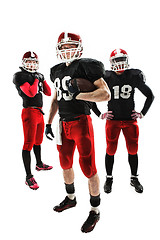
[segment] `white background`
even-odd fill
[[[146,1],[124,1],[109,1],[105,0],[93,1],[86,0],[76,1],[47,1],[30,0],[26,1],[14,0],[16,1],[6,0],[1,7],[0,11],[1,35],[1,51],[1,92],[0,96],[1,108],[1,148],[0,181],[1,187],[0,208],[1,226],[0,237],[4,240],[14,239],[19,240],[66,239],[75,240],[90,239],[95,240],[100,239],[121,240],[159,239],[160,194],[159,185],[160,181],[159,136],[160,131],[159,122],[159,106],[160,102],[159,95],[160,82],[159,75],[160,48],[159,25],[160,20],[158,0]],[[43,162],[53,165],[53,170],[46,172],[35,172],[35,159],[32,154],[32,168],[34,176],[40,187],[37,191],[33,191],[25,185],[25,174],[21,156],[21,151],[23,143],[23,134],[21,120],[22,101],[18,94],[12,81],[14,73],[18,71],[21,64],[21,58],[26,51],[33,50],[38,54],[40,61],[40,70],[45,76],[53,91],[53,86],[49,78],[50,67],[58,63],[55,54],[55,48],[58,36],[63,30],[79,34],[82,38],[84,49],[83,57],[95,58],[103,62],[106,69],[109,69],[109,56],[112,50],[118,47],[125,49],[129,53],[131,67],[141,69],[146,75],[147,83],[153,91],[155,98],[154,102],[145,118],[138,121],[140,129],[139,148],[139,178],[144,187],[144,194],[137,194],[129,184],[130,176],[130,171],[127,158],[127,153],[124,138],[121,133],[117,152],[115,156],[113,193],[107,195],[103,191],[105,176],[104,158],[106,145],[105,140],[105,122],[92,115],[95,134],[96,162],[100,178],[101,198],[101,219],[92,233],[84,234],[79,229],[87,217],[90,209],[87,179],[83,176],[78,163],[78,155],[76,151],[74,161],[76,194],[78,203],[76,207],[59,214],[52,210],[54,206],[62,201],[65,196],[64,184],[55,143],[44,138],[42,149]],[[145,99],[137,90],[135,99],[137,112],[142,109]],[[44,96],[45,121],[47,121],[50,104],[52,98]],[[97,104],[103,113],[106,108],[106,103]],[[53,121],[53,130],[57,122]]]

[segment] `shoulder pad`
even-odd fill
[[[99,65],[103,66],[103,63],[102,62],[95,59],[89,58],[80,58],[79,61],[80,64],[84,64],[83,63],[87,64],[88,62],[88,64]]]
[[[14,74],[13,79],[13,83],[18,87],[22,85],[26,82],[27,82],[27,73],[25,72],[18,72]]]
[[[85,72],[89,78],[93,79],[91,80],[96,80],[104,76],[105,71],[103,63],[97,60],[89,58],[81,58],[79,61],[79,63],[85,71]]]
[[[139,75],[142,71],[138,69],[129,69],[125,71],[129,71],[132,75]]]
[[[106,70],[105,73],[104,77],[105,76],[107,78],[111,76],[113,72],[110,70]]]
[[[54,79],[53,80],[54,76],[54,73],[59,69],[60,70],[62,65],[64,65],[64,63],[59,63],[61,64],[58,64],[50,68],[50,78],[53,83]]]
[[[137,80],[138,79],[143,82],[146,82],[146,78],[144,74],[141,70],[137,69],[130,69],[131,73],[133,76],[137,76]]]
[[[51,72],[55,71],[63,65],[65,64],[63,63],[58,63],[60,64],[55,65],[52,67],[50,69]]]

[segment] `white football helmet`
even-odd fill
[[[124,71],[125,70],[129,68],[128,57],[128,55],[126,51],[122,49],[116,49],[113,51],[112,52],[110,56],[110,61],[111,69],[116,72],[123,73]]]

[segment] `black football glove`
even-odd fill
[[[80,92],[80,90],[77,84],[76,79],[73,80],[73,85],[71,82],[72,79],[66,81],[66,85],[70,94],[71,94],[74,99],[76,98],[76,97]]]
[[[43,82],[44,80],[44,75],[40,73],[36,73],[34,74],[35,78],[36,78],[40,81],[38,82]]]
[[[53,140],[54,137],[54,134],[53,135],[52,128],[51,128],[51,124],[46,124],[45,133],[46,136],[49,140]],[[51,137],[49,137],[49,134],[51,135]],[[52,137],[52,138],[51,137]]]

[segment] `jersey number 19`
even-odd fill
[[[132,88],[130,85],[125,85],[121,87],[121,89],[120,88],[119,86],[115,86],[113,87],[114,93],[114,99],[119,99],[119,97],[122,97],[124,99],[128,99],[129,98],[131,94]],[[121,90],[121,92],[119,91]]]

